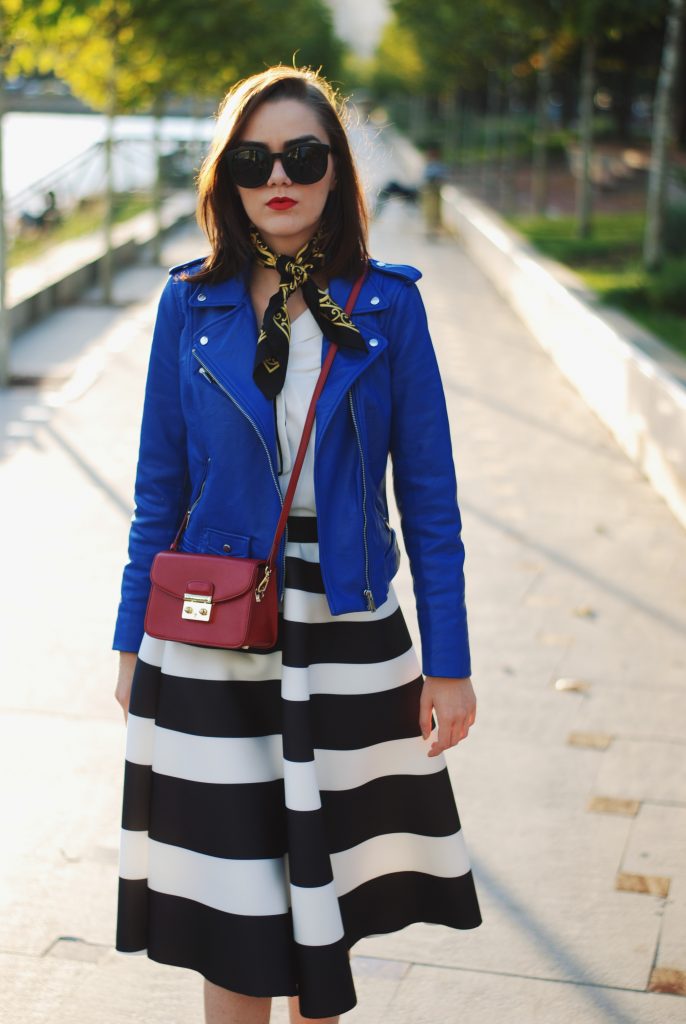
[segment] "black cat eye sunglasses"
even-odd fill
[[[311,184],[323,179],[328,165],[328,154],[332,147],[328,144],[313,140],[295,143],[280,153],[271,152],[266,148],[250,145],[240,145],[227,151],[223,156],[232,179],[236,185],[246,188],[256,188],[266,184],[271,174],[276,158],[280,157],[283,168],[289,179],[298,184]]]

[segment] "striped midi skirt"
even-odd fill
[[[266,652],[210,649],[143,636],[136,663],[127,722],[115,950],[140,954],[162,963],[193,969],[218,986],[253,996],[297,995],[303,1017],[329,1017],[350,1010],[357,1002],[348,951],[357,940],[423,922],[468,930],[482,921],[466,846],[444,755],[426,756],[436,731],[425,741],[419,728],[420,665],[392,584],[387,600],[376,610],[330,615],[319,566],[316,516],[289,516],[284,595],[276,647]]]

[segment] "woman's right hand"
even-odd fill
[[[128,722],[128,713],[132,681],[137,658],[137,652],[127,652],[121,651],[120,654],[118,677],[115,692],[115,697],[123,709],[125,721]]]

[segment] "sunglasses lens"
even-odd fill
[[[318,142],[307,142],[293,146],[283,153],[282,158],[283,168],[290,179],[297,184],[312,184],[322,179],[327,170],[329,145]],[[226,153],[226,160],[229,171],[234,183],[241,187],[248,188],[260,187],[266,184],[272,171],[274,156],[265,149],[254,147],[243,147],[230,150]]]
[[[269,155],[265,150],[254,148],[243,148],[230,151],[227,155],[227,164],[234,182],[241,187],[250,188],[259,187],[267,182],[271,169],[271,163]]]
[[[322,143],[302,143],[291,148],[284,154],[283,165],[286,172],[293,181],[300,184],[308,184],[317,182],[325,175],[327,168],[329,147]]]

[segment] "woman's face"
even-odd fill
[[[270,178],[265,185],[255,188],[236,187],[249,220],[256,226],[271,249],[280,254],[294,255],[315,233],[329,193],[335,186],[334,156],[329,152],[327,170],[323,178],[318,182],[303,185],[292,182],[285,173],[280,158],[275,159]],[[266,101],[249,117],[234,144],[250,142],[263,144],[272,152],[282,152],[292,141],[310,138],[326,143],[331,142],[312,108],[298,100],[285,98]],[[288,197],[296,204],[286,209],[274,209],[267,204],[277,197]]]

